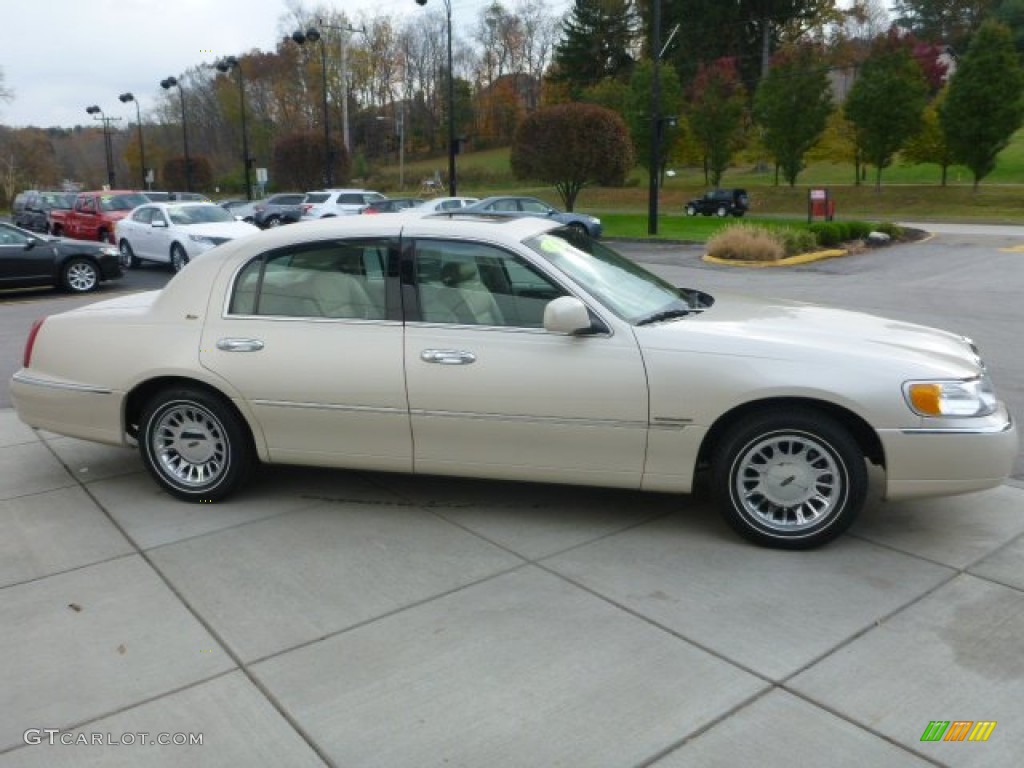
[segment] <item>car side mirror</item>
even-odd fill
[[[38,241],[34,238],[28,238],[23,249],[27,251],[35,248]]]
[[[599,332],[595,328],[586,305],[576,297],[568,296],[563,296],[550,301],[545,307],[543,322],[544,329],[549,332],[570,335],[581,335]]]

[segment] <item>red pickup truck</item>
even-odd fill
[[[95,240],[114,243],[114,224],[137,206],[150,202],[143,193],[135,191],[104,191],[80,192],[75,199],[73,207],[69,210],[57,210],[51,211],[49,224],[51,233],[58,236],[82,240]]]

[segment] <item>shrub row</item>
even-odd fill
[[[902,229],[895,224],[887,223],[875,225],[858,221],[812,223],[805,228],[783,227],[774,227],[744,223],[733,224],[721,230],[707,242],[708,254],[717,258],[737,260],[770,261],[812,251],[818,248],[833,248],[842,243],[866,238],[873,231],[884,232],[897,240],[902,234]]]

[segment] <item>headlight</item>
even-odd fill
[[[996,396],[990,379],[986,373],[978,378],[962,381],[907,382],[904,386],[904,394],[908,404],[915,413],[928,417],[980,417],[992,414],[996,408]]]

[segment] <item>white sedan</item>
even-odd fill
[[[220,244],[236,238],[261,231],[257,226],[236,220],[235,216],[217,204],[205,202],[182,202],[178,203],[156,203],[139,206],[114,226],[123,268],[138,266],[141,261],[169,263],[176,273],[190,261],[202,253]]]
[[[470,197],[440,197],[427,200],[409,210],[425,215],[429,213],[442,212],[453,212],[478,202],[480,198]]]
[[[690,492],[697,471],[707,469],[724,516],[737,531],[757,543],[792,549],[814,546],[834,538],[851,524],[866,498],[869,462],[884,468],[887,498],[956,494],[997,486],[1009,475],[1018,449],[1017,431],[972,342],[954,333],[806,304],[720,296],[674,287],[601,244],[584,239],[550,221],[530,217],[495,221],[447,214],[418,218],[348,217],[283,228],[227,244],[196,259],[161,291],[117,298],[46,318],[32,327],[22,369],[12,378],[11,396],[22,420],[35,428],[109,444],[137,442],[146,468],[167,493],[190,502],[215,501],[237,491],[259,462],[598,485],[664,492]]]

